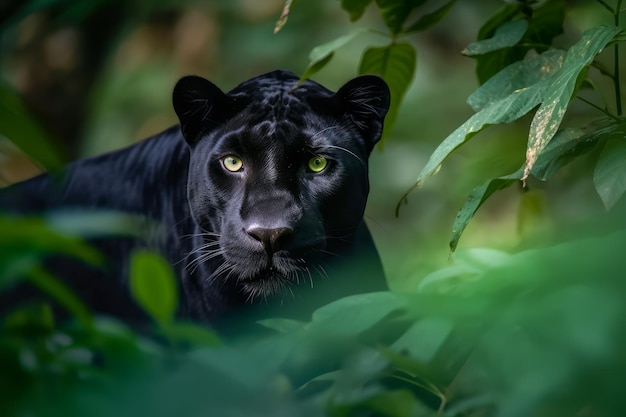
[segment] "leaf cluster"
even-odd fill
[[[454,251],[464,230],[480,206],[497,191],[519,182],[525,187],[530,175],[545,182],[563,166],[587,152],[596,144],[603,147],[593,175],[596,191],[609,210],[626,191],[623,180],[625,159],[621,158],[625,119],[621,114],[619,56],[615,53],[615,69],[612,74],[603,69],[601,74],[610,76],[615,87],[616,104],[612,112],[608,103],[601,107],[581,98],[595,109],[600,111],[602,115],[585,125],[563,126],[563,121],[573,99],[578,97],[581,90],[596,87],[587,70],[596,64],[596,56],[611,46],[617,51],[622,40],[622,29],[618,26],[598,26],[586,30],[579,41],[566,50],[552,47],[551,42],[562,30],[565,6],[561,0],[549,0],[535,7],[524,2],[505,6],[484,24],[479,33],[478,40],[467,47],[463,53],[476,59],[478,79],[482,84],[468,99],[468,103],[476,113],[441,142],[419,174],[415,184],[402,199],[402,204],[410,191],[421,186],[427,178],[437,173],[445,160],[457,149],[489,126],[514,122],[527,115],[533,114],[529,129],[525,161],[518,171],[489,180],[475,187],[456,216],[450,241],[450,249]],[[619,11],[613,11],[618,22]]]
[[[417,54],[413,45],[407,41],[410,35],[427,30],[445,18],[455,0],[448,1],[443,5],[425,0],[341,0],[341,6],[349,15],[352,22],[359,20],[370,5],[374,3],[383,21],[387,31],[370,30],[360,29],[325,43],[314,48],[309,55],[310,62],[301,77],[301,81],[308,79],[327,65],[338,50],[359,36],[367,32],[377,34],[389,40],[387,46],[367,48],[362,54],[358,70],[358,74],[372,74],[381,76],[389,85],[391,96],[391,102],[384,129],[382,143],[388,137],[397,117],[399,107],[405,94],[409,88],[417,66]],[[437,7],[434,11],[422,12],[425,6],[431,6],[433,3]],[[276,28],[280,29],[285,21],[284,12]],[[422,15],[415,20],[411,17],[420,11]],[[284,9],[288,11],[292,2],[288,0]]]
[[[97,316],[85,322],[81,311],[69,308],[76,319],[59,324],[46,304],[30,304],[3,316],[0,325],[0,387],[4,393],[0,405],[2,415],[153,415],[189,414],[283,416],[470,416],[577,415],[583,411],[592,416],[612,415],[626,405],[618,389],[626,366],[621,355],[625,346],[626,289],[621,278],[625,260],[613,257],[613,250],[626,244],[626,233],[620,232],[596,238],[585,238],[546,248],[527,250],[514,255],[481,248],[459,252],[453,265],[427,276],[419,287],[407,293],[384,292],[351,296],[320,307],[307,322],[276,318],[258,323],[271,332],[261,337],[243,336],[225,341],[205,327],[175,321],[172,316],[177,297],[171,274],[159,258],[141,251],[134,256],[130,287],[139,303],[154,320],[154,330],[141,336],[119,322]]]

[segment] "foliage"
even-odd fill
[[[472,415],[477,412],[496,416],[557,415],[611,415],[626,406],[618,388],[626,365],[623,360],[626,293],[621,275],[626,265],[623,257],[614,257],[614,249],[626,245],[626,234],[622,231],[599,238],[589,238],[511,255],[496,251],[475,249],[461,253],[455,265],[430,275],[415,292],[401,294],[386,292],[359,295],[342,299],[318,309],[308,323],[280,319],[269,320],[262,324],[278,331],[259,339],[242,338],[223,345],[207,329],[177,322],[181,328],[167,345],[158,344],[134,333],[121,323],[98,317],[89,325],[83,322],[56,323],[45,305],[18,309],[3,319],[0,341],[2,415],[131,415],[139,412],[154,415],[188,414],[230,415],[391,416]],[[168,284],[151,289],[152,299],[170,299],[176,296]],[[146,268],[159,267],[159,261],[142,255]],[[163,323],[162,312],[146,306],[157,323]],[[192,351],[179,350],[191,342]]]
[[[615,70],[612,76],[615,87],[616,106],[613,113],[606,104],[603,108],[590,104],[602,112],[602,116],[584,127],[560,129],[572,99],[577,96],[581,88],[595,84],[588,80],[588,68],[594,64],[594,59],[611,43],[617,51],[623,41],[619,24],[620,4],[614,9],[602,2],[615,16],[616,26],[603,26],[591,28],[584,33],[580,41],[565,51],[549,47],[549,43],[561,30],[563,13],[552,13],[555,7],[563,8],[562,1],[545,1],[535,10],[529,9],[531,3],[518,2],[515,6],[507,5],[484,25],[479,35],[480,40],[468,46],[464,53],[477,57],[477,69],[479,78],[483,83],[467,100],[476,113],[446,138],[433,153],[419,175],[413,188],[420,187],[427,178],[438,172],[443,161],[458,148],[488,126],[513,122],[529,113],[535,112],[529,130],[525,164],[515,173],[492,179],[474,189],[457,215],[450,240],[450,248],[454,252],[463,231],[480,206],[494,193],[521,180],[524,186],[530,174],[545,181],[561,166],[590,149],[596,143],[607,147],[598,160],[594,179],[597,191],[609,210],[626,191],[625,184],[621,179],[623,159],[619,158],[619,150],[606,140],[611,136],[617,137],[618,142],[623,141],[625,120],[622,114],[619,84],[619,64],[617,52],[615,56]],[[517,16],[526,8],[526,17]],[[536,53],[528,55],[529,49],[534,49]],[[548,174],[545,166],[551,167]]]
[[[62,321],[44,301],[20,305],[0,315],[0,416],[120,415],[319,416],[531,416],[617,416],[626,406],[620,387],[625,371],[626,288],[622,277],[626,261],[618,252],[626,245],[621,198],[626,188],[626,125],[621,108],[617,52],[613,74],[595,59],[608,47],[616,51],[623,40],[619,27],[620,0],[614,8],[601,0],[599,4],[613,12],[615,25],[590,28],[565,51],[551,46],[563,23],[565,6],[560,0],[510,2],[485,23],[464,53],[475,60],[480,86],[467,100],[476,113],[443,141],[419,175],[418,185],[431,176],[453,152],[491,124],[507,124],[532,114],[525,164],[514,173],[490,179],[473,190],[455,221],[451,245],[453,251],[465,227],[481,205],[497,191],[533,177],[546,182],[570,162],[596,147],[593,182],[604,204],[612,210],[612,219],[587,221],[567,236],[555,235],[553,244],[535,245],[513,254],[490,249],[477,248],[455,252],[451,264],[424,277],[418,286],[402,293],[384,292],[351,296],[319,308],[306,323],[278,317],[258,323],[270,334],[225,340],[208,328],[174,319],[179,297],[171,271],[157,255],[141,251],[133,254],[129,287],[136,301],[154,321],[142,334],[113,319],[95,315],[41,265],[49,255],[63,254],[97,266],[103,261],[82,238],[109,233],[138,233],[136,219],[103,212],[96,218],[72,213],[40,218],[0,217],[0,296],[21,280],[29,280],[64,309],[71,319]],[[361,57],[360,71],[380,74],[389,82],[394,99],[393,120],[414,73],[417,54],[410,37],[442,20],[453,5],[416,0],[341,0],[341,6],[353,22],[362,18],[367,8],[375,7],[384,25],[388,46],[366,48]],[[3,89],[0,100],[0,131],[45,167],[56,168],[59,159],[18,100]],[[589,102],[582,93],[594,93],[593,69],[612,78],[616,100],[615,106],[591,104],[603,115],[582,127],[564,116],[575,96]],[[313,49],[305,78],[322,69],[347,43],[369,30],[361,29]],[[287,1],[276,29],[281,29],[296,1]],[[80,2],[66,1],[74,18],[81,20]],[[34,0],[26,5],[41,9],[47,2]]]
[[[0,134],[10,139],[21,147],[24,153],[48,170],[57,171],[62,168],[62,161],[55,148],[51,146],[51,140],[47,135],[29,115],[19,98],[11,91],[6,86],[0,85]],[[20,137],[27,137],[31,139],[27,141],[20,140]]]
[[[388,32],[382,32],[374,30],[369,31],[389,39],[389,43],[383,47],[370,47],[363,52],[358,72],[362,74],[375,74],[384,78],[390,87],[391,97],[391,102],[385,125],[382,142],[386,139],[397,117],[399,107],[405,94],[408,89],[413,78],[417,62],[417,55],[414,47],[408,42],[404,41],[409,35],[424,31],[436,24],[444,18],[456,0],[452,0],[432,11],[424,14],[418,19],[413,21],[408,20],[417,9],[421,11],[427,2],[426,0],[376,0],[376,4],[380,12]],[[326,43],[315,48],[311,51],[309,65],[303,74],[301,81],[305,80],[324,68],[330,61],[338,50],[357,37],[368,31],[358,30],[352,33]],[[355,21],[361,18],[372,0],[341,0],[341,6],[350,16],[351,21]],[[279,30],[285,22],[284,13],[276,26]],[[287,1],[285,8],[288,14],[291,2]]]

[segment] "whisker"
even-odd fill
[[[340,150],[345,152],[352,156],[359,161],[359,162],[363,167],[367,167],[364,161],[357,155],[353,152],[346,148],[340,146],[332,145],[323,145],[322,148],[327,148]]]
[[[313,288],[314,287],[313,278],[309,268],[307,267],[305,267],[305,270],[308,274],[311,288]]]

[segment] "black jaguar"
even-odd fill
[[[348,82],[335,93],[312,81],[298,82],[299,78],[290,72],[275,71],[247,80],[226,94],[206,79],[195,76],[183,77],[174,88],[173,103],[181,124],[125,149],[70,164],[60,179],[45,174],[0,191],[0,211],[22,214],[75,210],[86,212],[112,210],[148,218],[144,237],[102,237],[92,239],[93,244],[109,258],[105,270],[93,269],[71,259],[53,258],[47,266],[63,277],[96,312],[112,314],[131,322],[146,319],[131,298],[126,280],[130,253],[139,247],[155,250],[167,259],[179,277],[182,297],[178,316],[212,323],[253,307],[277,315],[304,315],[319,305],[345,295],[387,288],[380,261],[363,217],[368,191],[368,157],[381,134],[390,98],[386,83],[376,76],[360,76]],[[30,291],[18,288],[11,297],[25,296]]]

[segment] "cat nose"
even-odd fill
[[[295,229],[290,227],[269,228],[251,227],[246,230],[247,234],[256,240],[260,242],[265,250],[270,256],[274,253],[282,248],[285,244],[295,233]]]

